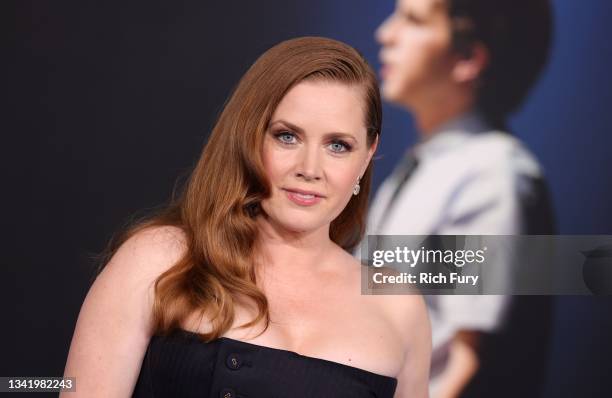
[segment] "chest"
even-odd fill
[[[296,352],[302,355],[324,359],[394,377],[398,373],[403,361],[402,337],[392,322],[369,297],[361,296],[357,285],[352,290],[339,286],[322,286],[318,289],[304,287],[291,289],[281,288],[266,291],[269,303],[271,321],[267,329],[258,336],[256,332],[262,330],[261,326],[247,330],[234,328],[227,333],[227,337],[248,341],[252,343]],[[238,311],[235,326],[252,319],[247,311]]]

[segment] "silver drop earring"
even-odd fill
[[[360,178],[359,178],[356,185],[354,186],[353,191],[353,195],[358,195],[360,191],[360,187],[359,182],[360,182]]]

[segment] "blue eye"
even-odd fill
[[[352,147],[343,141],[338,140],[331,143],[330,146],[333,152],[337,152],[337,153],[350,151]]]
[[[285,131],[275,134],[275,136],[281,143],[288,144],[294,144],[296,138],[294,134],[290,132],[286,131]]]

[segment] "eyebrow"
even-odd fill
[[[286,126],[286,127],[303,135],[305,130],[294,124],[281,119],[277,120],[271,122],[269,126],[270,127],[277,124],[281,124]],[[356,142],[358,142],[357,138],[353,134],[345,132],[331,132],[324,134],[327,136],[337,137],[341,137],[351,139]]]

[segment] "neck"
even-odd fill
[[[260,215],[257,220],[259,228],[259,235],[256,247],[258,268],[265,270],[267,274],[274,274],[275,278],[281,278],[288,277],[293,279],[297,277],[311,275],[320,269],[326,255],[335,244],[329,239],[329,224],[315,230],[306,232],[291,231],[273,222],[264,215]]]
[[[422,106],[415,106],[410,109],[413,113],[418,131],[422,139],[426,138],[434,134],[439,127],[465,113],[472,110],[474,103],[473,96],[465,93],[455,93],[455,95],[449,92],[448,95],[438,99],[434,102],[426,104]]]

